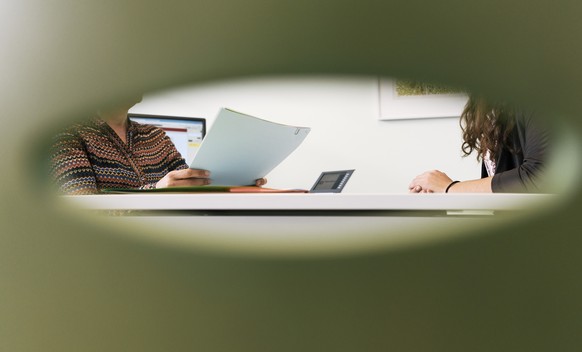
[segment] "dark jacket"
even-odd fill
[[[538,193],[542,191],[540,176],[547,160],[550,136],[549,129],[544,126],[542,128],[542,122],[537,120],[532,120],[531,116],[522,116],[516,119],[516,124],[511,135],[510,140],[514,147],[514,152],[510,151],[507,147],[502,149],[499,156],[496,161],[496,171],[493,177],[491,186],[494,193]],[[485,166],[482,164],[482,177],[488,177]]]

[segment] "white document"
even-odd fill
[[[204,139],[190,166],[194,169],[204,169],[210,171],[210,176],[213,185],[224,185],[231,186],[254,185],[256,180],[264,177],[279,164],[301,144],[310,131],[310,128],[285,125],[268,121],[223,108],[219,113]]]

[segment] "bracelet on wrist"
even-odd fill
[[[448,192],[452,185],[453,186],[455,184],[461,182],[459,181],[455,181],[451,182],[447,187],[446,186],[445,193],[449,193]]]

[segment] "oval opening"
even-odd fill
[[[574,188],[575,162],[579,159],[577,142],[561,126],[551,125],[559,136],[552,149],[541,194],[410,194],[408,187],[415,177],[427,170],[440,169],[455,180],[475,180],[481,178],[481,163],[473,154],[464,158],[461,152],[462,139],[459,116],[468,98],[462,91],[437,86],[435,91],[418,89],[415,83],[371,76],[351,77],[337,76],[255,77],[253,78],[207,83],[146,94],[141,102],[130,108],[129,113],[136,118],[176,118],[171,124],[184,117],[206,122],[206,132],[211,131],[220,108],[227,108],[280,124],[311,127],[310,135],[293,152],[265,176],[268,180],[266,187],[280,190],[297,189],[310,190],[324,171],[355,170],[340,194],[204,194],[153,193],[113,195],[58,197],[58,202],[65,205],[65,214],[77,216],[140,239],[181,246],[186,244],[223,250],[259,253],[265,255],[315,255],[367,251],[430,243],[464,233],[483,234],[489,227],[517,221],[550,209],[547,204],[558,204],[566,198],[564,190]],[[164,127],[165,131],[186,155],[199,147],[191,132]],[[57,128],[50,128],[51,136]],[[48,179],[41,177],[41,185]]]

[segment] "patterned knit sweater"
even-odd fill
[[[50,153],[51,169],[51,177],[60,191],[66,194],[96,194],[107,188],[155,188],[155,184],[170,171],[188,168],[187,164],[164,131],[154,126],[141,124],[128,120],[127,143],[124,143],[108,124],[100,119],[94,118],[85,122],[77,123],[55,136]]]

